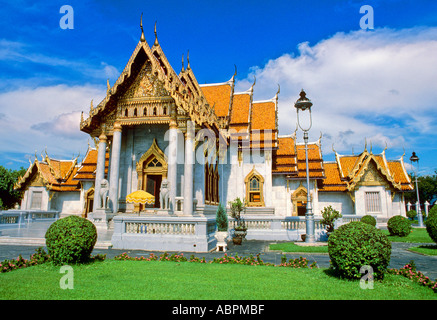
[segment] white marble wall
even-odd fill
[[[318,192],[318,209],[317,214],[320,215],[321,210],[330,205],[336,210],[337,210],[342,214],[347,215],[351,214],[355,214],[355,207],[353,202],[351,198],[347,193],[343,192]]]

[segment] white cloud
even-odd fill
[[[23,88],[0,94],[0,114],[5,115],[0,118],[0,149],[4,153],[29,153],[33,154],[36,149],[39,153],[46,148],[49,154],[59,156],[77,154],[80,150],[82,155],[87,146],[88,135],[80,131],[80,112],[89,110],[91,99],[98,102],[106,95],[105,88],[89,86],[74,86],[58,85],[49,87]]]
[[[389,148],[402,148],[436,133],[437,114],[435,110],[437,106],[437,74],[434,69],[437,64],[437,28],[416,28],[396,30],[383,28],[372,31],[355,31],[348,33],[339,33],[312,46],[308,43],[301,43],[298,47],[298,54],[285,54],[268,62],[265,66],[253,68],[248,78],[237,83],[236,91],[246,90],[252,83],[254,74],[257,80],[254,90],[254,100],[273,97],[278,84],[282,85],[279,100],[279,118],[280,134],[289,134],[295,130],[296,116],[294,104],[302,87],[313,102],[313,126],[310,133],[310,138],[317,139],[321,131],[325,137],[323,141],[324,154],[331,153],[332,143],[337,151],[345,151],[349,154],[354,146],[357,153],[363,150],[365,138],[376,146],[383,148],[387,142]]]

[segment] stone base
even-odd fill
[[[114,231],[111,240],[114,249],[133,250],[165,251],[188,252],[209,252],[216,249],[215,228],[215,217],[183,217],[171,215],[149,215],[139,216],[126,214],[114,216]]]
[[[107,230],[109,227],[109,223],[113,218],[115,216],[110,209],[106,208],[99,208],[89,214],[89,220],[95,225],[97,229],[103,229]]]

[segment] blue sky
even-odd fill
[[[89,141],[88,136],[79,131],[80,111],[88,112],[92,98],[95,106],[105,96],[107,79],[113,84],[123,69],[140,38],[139,20],[142,11],[144,32],[150,46],[154,41],[153,29],[156,20],[159,41],[169,61],[178,74],[181,67],[181,57],[189,52],[191,66],[199,83],[225,82],[231,78],[236,64],[238,70],[236,89],[242,91],[248,89],[256,76],[254,100],[273,98],[280,83],[279,110],[279,134],[291,134],[295,129],[296,115],[293,105],[303,87],[313,102],[313,125],[309,139],[316,140],[322,134],[324,160],[333,160],[333,149],[342,154],[361,153],[366,139],[374,153],[380,153],[386,145],[388,159],[399,159],[404,152],[407,164],[413,150],[419,155],[421,174],[432,174],[436,168],[437,148],[435,143],[437,135],[437,1],[380,1],[227,1],[62,1],[0,1],[0,164],[10,168],[27,167],[30,159],[47,149],[48,154],[56,158],[70,159],[78,154],[84,155]],[[363,4],[372,6],[374,15],[374,30],[360,29],[360,8]],[[74,29],[61,29],[59,23],[63,15],[59,11],[62,5],[70,5],[74,10]]]

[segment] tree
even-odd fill
[[[420,202],[423,203],[426,201],[430,202],[437,194],[437,169],[434,175],[421,176],[417,176],[419,193]],[[417,202],[417,198],[415,180],[415,175],[410,175],[411,180],[414,188],[414,192],[405,193],[405,201],[414,204]]]
[[[7,169],[0,165],[0,208],[5,209],[9,209],[14,207],[16,203],[20,203],[22,196],[22,192],[14,190],[14,185],[17,181],[19,177],[25,174],[26,170],[22,167],[18,170]]]

